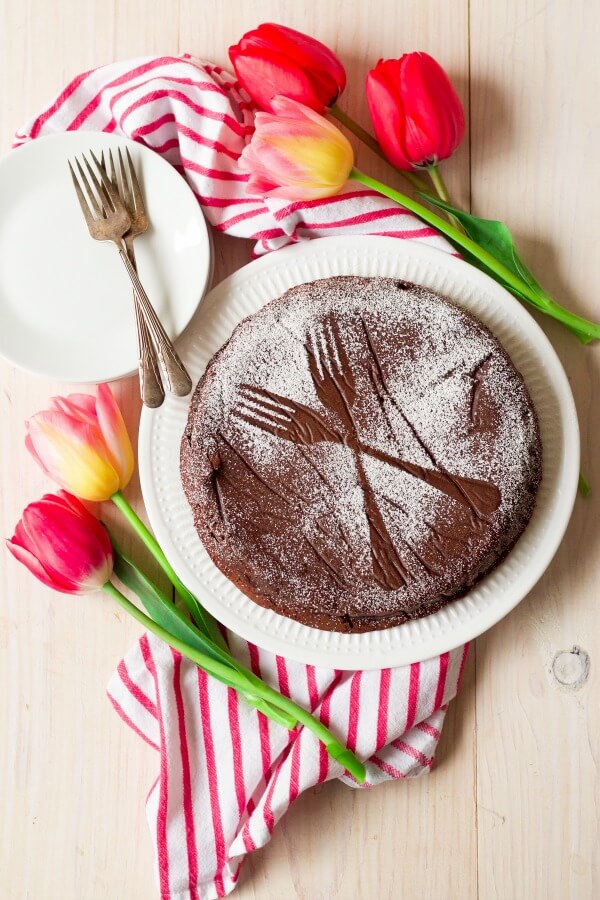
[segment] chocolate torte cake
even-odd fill
[[[541,450],[537,418],[522,378],[490,331],[462,308],[422,287],[388,278],[335,277],[297,286],[239,324],[228,342],[213,357],[195,391],[181,448],[181,475],[200,538],[215,564],[252,600],[308,625],[340,632],[383,629],[431,613],[464,593],[503,558],[523,532],[531,516],[541,476]]]

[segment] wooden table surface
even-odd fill
[[[433,774],[412,782],[390,783],[364,794],[330,783],[302,796],[277,829],[270,844],[247,861],[236,896],[241,900],[399,898],[534,900],[600,897],[599,789],[600,719],[598,687],[600,546],[600,456],[598,452],[599,348],[582,346],[552,322],[542,322],[571,379],[581,423],[583,466],[596,491],[587,501],[578,500],[566,538],[542,581],[509,617],[475,643],[459,699],[451,705]],[[597,235],[600,72],[597,45],[600,5],[584,0],[340,0],[333,2],[234,0],[0,0],[0,145],[8,151],[13,132],[74,75],[97,64],[139,55],[187,52],[226,64],[226,47],[259,22],[272,19],[314,34],[339,52],[347,66],[350,81],[341,106],[367,124],[362,82],[368,67],[380,58],[419,48],[433,53],[451,73],[467,110],[470,130],[458,154],[445,168],[454,197],[480,214],[508,221],[533,269],[563,303],[588,316],[600,317]],[[158,759],[115,715],[103,691],[110,673],[139,631],[99,598],[81,600],[51,594],[2,552],[0,556],[0,896],[9,900],[125,900],[157,896],[143,801],[157,773]],[[23,450],[23,420],[64,387],[0,364],[0,534],[9,536],[23,506],[49,487]],[[248,243],[220,237],[216,242],[217,280],[248,261]],[[133,379],[115,386],[134,433],[140,410]],[[390,169],[361,148],[360,166],[395,183]],[[592,660],[586,684],[573,688],[584,656],[573,651],[579,647]],[[140,504],[137,483],[129,493]]]

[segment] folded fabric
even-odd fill
[[[249,196],[245,190],[248,176],[238,171],[237,160],[253,129],[253,110],[249,99],[232,75],[215,66],[186,57],[154,57],[116,63],[81,74],[72,80],[53,102],[16,135],[14,147],[34,138],[58,132],[81,129],[121,134],[158,152],[184,175],[198,199],[208,221],[220,232],[256,240],[255,255],[304,239],[341,233],[382,234],[408,239],[418,239],[441,249],[450,249],[448,244],[432,229],[393,202],[353,181],[339,196],[309,202],[270,200]]]
[[[312,733],[300,728],[288,732],[245,704],[234,691],[209,678],[161,642],[145,635],[119,665],[108,686],[108,695],[122,718],[160,753],[160,773],[147,799],[147,813],[155,848],[161,897],[173,900],[207,900],[233,891],[244,855],[266,844],[278,820],[304,789],[335,777],[359,787],[327,754]],[[253,129],[253,104],[230,73],[187,56],[150,58],[117,63],[81,74],[72,80],[53,102],[16,135],[15,146],[54,132],[83,129],[124,135],[157,151],[183,174],[197,197],[208,220],[218,231],[255,240],[255,255],[301,240],[334,234],[382,234],[421,241],[445,251],[452,248],[434,231],[393,202],[354,183],[334,198],[304,203],[262,199],[245,194],[247,177],[237,169],[237,160]],[[231,651],[269,683],[313,712],[367,764],[367,787],[389,779],[415,776],[430,771],[448,703],[457,693],[467,654],[467,646],[422,663],[382,671],[346,672],[298,664],[262,650],[230,634]]]
[[[312,732],[302,728],[289,732],[252,709],[232,690],[217,682],[152,636],[144,636],[121,663],[109,682],[108,693],[117,711],[134,730],[160,752],[160,774],[147,799],[147,815],[155,847],[161,897],[176,900],[206,900],[227,895],[236,885],[244,855],[267,844],[277,822],[303,790],[337,777],[353,788],[360,787],[328,754]],[[366,788],[387,780],[419,775],[430,770],[449,701],[457,692],[467,653],[467,646],[419,664],[375,671],[340,671],[300,664],[261,650],[232,634],[229,645],[236,657],[279,690],[309,709],[367,764]]]

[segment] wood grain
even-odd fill
[[[599,356],[597,346],[584,349],[555,324],[542,324],[560,355],[573,387],[582,430],[582,465],[596,490],[587,501],[578,500],[567,536],[544,578],[509,618],[478,641],[477,716],[479,885],[481,897],[596,897],[600,895],[598,748],[600,744],[598,674],[593,662],[600,656],[600,631],[597,624],[600,461],[597,453]],[[549,3],[474,4],[471,15],[472,177],[473,206],[475,212],[492,212],[511,224],[520,238],[533,268],[561,301],[585,315],[598,318],[600,310],[597,298],[598,261],[592,252],[593,231],[600,195],[595,156],[600,136],[600,121],[589,101],[600,89],[594,34],[600,25],[600,8],[579,1],[569,5],[555,0]],[[551,670],[555,655],[574,646],[587,650],[592,662],[588,680],[580,689],[561,688]]]
[[[359,793],[331,784],[307,793],[284,818],[268,847],[249,858],[236,895],[242,900],[294,897],[313,900],[428,897],[470,900],[571,897],[587,900],[600,895],[597,760],[600,724],[595,663],[600,647],[596,616],[598,499],[578,503],[568,536],[546,576],[519,609],[482,639],[471,656],[460,697],[451,707],[432,775]],[[595,40],[600,24],[600,8],[584,1],[474,0],[440,3],[436,0],[312,2],[227,0],[212,5],[192,0],[0,0],[0,145],[7,151],[13,132],[76,72],[115,59],[147,54],[184,52],[225,63],[227,46],[260,21],[275,20],[315,34],[336,49],[348,64],[349,84],[342,106],[366,124],[363,77],[374,60],[416,48],[432,52],[448,68],[471,115],[471,136],[445,170],[453,196],[481,214],[502,217],[513,226],[532,265],[565,303],[589,315],[600,315],[596,292],[599,265],[592,225],[600,195],[595,158],[600,137],[596,100],[600,87]],[[53,596],[2,554],[0,610],[0,895],[11,900],[107,900],[156,896],[143,800],[157,773],[157,756],[119,721],[103,693],[114,665],[138,634],[136,625],[108,607],[101,597],[85,601]],[[21,449],[22,421],[65,386],[38,380],[0,363],[0,533],[9,535],[22,507],[49,487]],[[583,426],[584,466],[594,485],[600,485],[595,408],[599,396],[598,348],[583,348],[553,325],[543,322],[571,377]],[[553,656],[576,645],[592,657],[589,678],[577,691],[558,684],[552,672]],[[216,242],[217,281],[250,259],[249,244],[219,236]],[[116,386],[133,432],[140,412],[134,380]],[[358,164],[392,184],[401,183],[383,162],[361,147]],[[559,672],[569,681],[570,656]],[[138,484],[128,489],[139,508]]]

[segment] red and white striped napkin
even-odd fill
[[[209,678],[160,641],[145,635],[119,665],[108,685],[108,696],[126,723],[160,752],[160,773],[147,799],[147,813],[155,848],[161,897],[173,900],[208,900],[228,894],[235,886],[244,856],[267,843],[276,823],[304,789],[336,777],[353,787],[359,787],[327,754],[311,733],[301,728],[288,732],[245,704],[234,691]],[[82,129],[121,134],[154,149],[178,169],[191,186],[207,218],[218,231],[254,240],[257,255],[296,241],[334,234],[382,234],[420,241],[447,251],[451,249],[433,229],[426,227],[401,207],[361,186],[350,183],[338,197],[304,203],[250,197],[244,192],[247,176],[238,171],[237,159],[254,126],[252,104],[232,75],[215,66],[186,57],[147,58],[117,63],[81,74],[70,82],[54,101],[16,135],[15,146],[54,132]],[[310,709],[367,763],[367,787],[392,778],[412,777],[429,771],[448,703],[456,695],[467,654],[467,646],[425,662],[382,671],[346,672],[303,665],[263,651],[232,634],[229,638],[232,653],[275,687]]]

